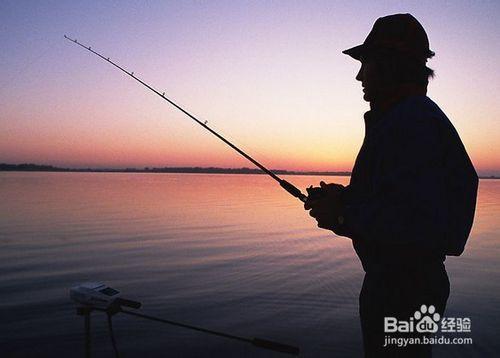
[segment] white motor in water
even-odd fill
[[[105,309],[109,307],[113,304],[117,304],[120,306],[127,306],[133,308],[140,308],[141,303],[121,298],[121,293],[117,290],[112,288],[101,282],[85,282],[70,288],[70,299],[82,305]]]
[[[248,343],[258,347],[279,352],[297,355],[299,354],[299,348],[285,344],[259,338],[248,338],[211,330],[186,324],[151,316],[136,312],[122,309],[121,306],[125,306],[138,309],[142,303],[122,298],[118,290],[112,288],[101,282],[86,282],[70,288],[70,299],[79,305],[77,309],[77,314],[84,316],[85,334],[85,345],[86,357],[90,357],[91,352],[90,345],[90,313],[95,310],[107,312],[109,331],[116,357],[118,357],[118,353],[112,327],[112,322],[111,317],[118,312],[154,321],[202,332]]]

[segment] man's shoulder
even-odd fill
[[[433,100],[423,94],[422,96],[411,96],[400,102],[395,108],[393,114],[394,115],[400,117],[403,121],[404,119],[416,121],[431,119],[446,121],[448,120],[447,116],[444,113],[440,108]]]
[[[447,131],[453,128],[448,118],[436,103],[427,96],[411,96],[400,102],[393,110],[390,114],[393,129],[399,132],[411,133],[419,129],[423,129],[429,131]]]

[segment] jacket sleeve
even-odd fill
[[[371,179],[372,189],[368,197],[356,202],[350,200],[349,191],[357,188],[347,188],[345,197],[344,222],[341,235],[349,236],[354,240],[370,241],[374,243],[396,245],[416,245],[421,248],[428,247],[444,249],[447,222],[446,181],[446,172],[444,162],[444,146],[446,133],[439,124],[439,118],[414,118],[410,120],[403,120],[394,127],[379,145],[378,158],[372,163],[373,173]]]

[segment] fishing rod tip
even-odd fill
[[[76,39],[73,39],[68,36],[69,35],[64,34],[64,36],[63,34],[64,38],[73,42],[78,43]]]

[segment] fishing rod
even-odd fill
[[[165,92],[160,92],[136,76],[134,72],[130,72],[101,54],[91,48],[91,46],[86,46],[74,39],[72,39],[64,34],[64,38],[73,43],[80,46],[114,66],[165,100],[197,123],[233,149],[279,183],[281,187],[293,196],[305,203],[308,198],[316,198],[322,194],[321,188],[313,187],[312,186],[307,189],[308,196],[302,193],[297,187],[285,180],[280,178],[275,174],[235,145],[214,130],[208,126],[206,122],[203,122],[187,111],[170,99],[165,96]]]

